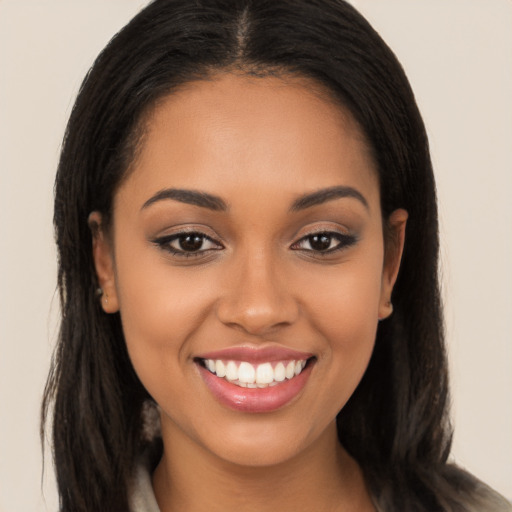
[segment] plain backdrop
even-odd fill
[[[445,299],[452,386],[453,420],[456,429],[452,458],[512,499],[512,74],[512,1],[504,0],[353,0],[397,54],[410,78],[427,125],[438,184],[441,218],[443,292]],[[63,131],[78,87],[93,59],[110,38],[145,4],[145,0],[0,0],[0,512],[57,511],[57,501],[49,453],[43,479],[39,438],[39,407],[58,324],[58,300],[55,293],[56,269],[52,227],[52,187]]]

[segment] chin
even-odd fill
[[[254,442],[243,440],[240,442],[231,442],[224,446],[218,446],[213,453],[218,457],[228,463],[247,468],[259,468],[273,466],[277,466],[291,460],[301,452],[301,447],[294,443],[290,443],[290,441],[281,439],[278,441],[274,439],[273,442]]]
[[[335,436],[335,422],[332,426],[318,425],[310,425],[307,429],[302,421],[298,424],[288,418],[271,415],[266,417],[260,417],[256,422],[254,417],[247,422],[239,421],[218,429],[215,434],[212,430],[207,438],[203,438],[203,446],[211,453],[218,458],[235,465],[254,468],[281,465],[308,452],[310,448],[322,442],[328,435],[330,439],[333,430]]]

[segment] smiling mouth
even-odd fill
[[[313,354],[277,347],[272,347],[264,349],[255,349],[248,347],[234,347],[209,353],[194,358],[203,382],[216,399],[223,405],[233,410],[244,413],[271,413],[292,402],[300,396],[308,381],[317,358]]]
[[[301,374],[304,369],[314,358],[304,359],[277,361],[269,361],[255,364],[245,361],[214,359],[197,359],[199,364],[213,374],[236,386],[244,388],[266,388],[275,386],[291,380]]]

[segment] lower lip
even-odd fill
[[[300,374],[290,379],[276,385],[263,388],[244,388],[231,383],[224,379],[218,377],[199,364],[198,365],[201,375],[207,386],[214,396],[224,405],[236,411],[252,413],[262,413],[274,411],[284,406],[293,400],[303,389],[311,373],[312,365],[310,362]]]

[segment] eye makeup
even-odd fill
[[[314,253],[315,256],[320,256],[329,255],[348,248],[349,247],[354,245],[358,240],[356,236],[341,233],[333,231],[322,230],[317,232],[311,233],[303,237],[292,245],[291,249],[304,251]]]
[[[224,247],[220,242],[215,240],[211,237],[200,231],[196,230],[184,230],[153,239],[152,242],[163,250],[168,252],[177,257],[194,257],[203,256],[211,251],[222,250]]]
[[[225,248],[222,243],[211,236],[196,228],[191,229],[183,229],[179,231],[152,239],[151,242],[162,250],[167,252],[176,257],[193,258],[203,257],[209,254],[213,251],[220,251]],[[310,233],[302,237],[298,240],[290,245],[290,249],[294,251],[301,251],[309,254],[315,257],[322,257],[335,254],[354,245],[358,242],[358,237],[352,234],[341,233],[333,230],[322,229]]]

